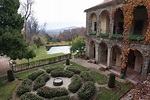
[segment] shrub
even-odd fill
[[[96,32],[89,32],[89,35],[96,35]]]
[[[75,74],[71,71],[65,70],[61,70],[57,69],[52,71],[51,72],[51,76],[54,77],[68,77],[69,78],[73,76]]]
[[[101,33],[100,32],[99,37],[108,37],[110,35],[105,33]]]
[[[80,73],[80,75],[84,82],[89,81],[94,81],[94,80],[90,74],[89,72],[85,71],[84,71]]]
[[[35,81],[33,85],[33,90],[36,90],[41,87],[44,86],[49,79],[49,75],[48,75],[44,73],[45,74],[43,74],[35,79]]]
[[[67,67],[66,71],[67,70],[74,72],[76,74],[80,74],[81,72],[81,70],[80,70],[75,67],[74,67],[70,66],[72,67]]]
[[[14,75],[13,70],[7,70],[7,75],[8,81],[14,81],[15,80],[15,76]]]
[[[70,96],[63,96],[59,97],[55,97],[49,100],[71,100]]]
[[[65,68],[61,67],[51,67],[47,69],[46,70],[47,73],[51,73],[51,71],[56,69],[63,70]]]
[[[108,87],[110,88],[114,88],[115,86],[115,75],[114,74],[110,74],[108,82]]]
[[[114,39],[112,38],[117,39],[123,39],[123,35],[121,34],[114,34],[109,38]]]
[[[21,100],[45,100],[43,99],[37,95],[36,95],[32,93],[26,92],[28,93],[26,93],[21,96]]]
[[[66,61],[66,65],[70,65],[70,60],[68,58]]]
[[[127,36],[127,39],[133,41],[142,41],[146,38],[145,37],[138,35],[131,34]]]
[[[71,93],[75,93],[81,88],[82,84],[82,81],[80,76],[78,75],[74,75],[71,80],[71,82],[68,87],[69,91],[73,92]]]
[[[32,91],[31,90],[32,81],[30,79],[26,79],[24,80],[23,80],[21,84],[19,86],[17,90],[17,95],[20,96],[25,93],[28,92]]]
[[[65,96],[69,94],[66,88],[52,88],[48,87],[44,86],[46,87],[42,87],[37,90],[37,94],[45,98],[52,99],[50,98],[58,97]]]
[[[94,83],[90,81],[86,81],[88,82],[85,82],[81,89],[79,89],[78,94],[77,92],[79,99],[84,100],[90,100],[90,98],[94,95],[96,88]]]
[[[28,78],[32,80],[33,81],[40,75],[44,73],[43,71],[38,71],[36,72],[35,72],[29,75]]]

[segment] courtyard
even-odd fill
[[[19,100],[19,99],[23,100],[30,99],[27,97],[35,98],[39,98],[36,100],[44,100],[44,98],[55,100],[69,100],[73,99],[74,100],[78,100],[79,98],[77,97],[80,97],[78,92],[82,90],[81,88],[83,88],[85,83],[92,82],[94,85],[95,89],[92,94],[94,94],[88,97],[92,99],[93,100],[100,100],[98,99],[107,100],[116,100],[122,98],[132,87],[133,86],[129,82],[122,79],[121,80],[119,76],[116,76],[116,83],[115,88],[111,89],[112,88],[108,88],[107,83],[109,77],[110,71],[104,71],[98,70],[100,66],[96,65],[92,63],[83,63],[77,64],[77,60],[82,60],[80,59],[71,59],[71,64],[68,66],[65,65],[65,62],[62,62],[42,67],[40,67],[33,69],[21,72],[15,74],[16,79],[12,82],[7,82],[7,78],[5,77],[0,78],[1,81],[0,86],[1,84],[0,92],[1,90],[0,99],[3,100],[10,99],[15,100]],[[63,92],[59,93],[58,92],[52,97],[46,96],[44,96],[49,94],[41,95],[39,92],[41,88],[41,91],[43,87],[44,90],[47,89],[47,91],[52,91],[51,89],[56,92],[55,88],[59,89],[57,88],[61,89],[58,91],[66,91],[64,95]],[[60,77],[63,81],[63,85],[59,86],[54,86],[53,83],[53,79]],[[80,85],[75,84],[71,83],[76,80],[73,80],[73,76],[74,77],[79,80],[81,80],[79,82]],[[70,84],[74,84],[72,85],[75,86],[75,90],[73,86],[70,90]],[[30,83],[30,85],[24,85],[24,81],[26,83]],[[37,75],[33,73],[42,73]],[[55,74],[55,69],[56,71],[58,75]],[[41,92],[44,93],[48,93],[44,91],[43,91]],[[40,84],[35,84],[37,82]],[[83,66],[83,65],[87,65],[88,66]],[[31,82],[28,80],[32,80]],[[36,77],[33,79],[31,78]],[[67,73],[69,74],[64,74]],[[36,76],[31,76],[34,75]],[[74,82],[77,83],[78,83],[78,82]],[[55,95],[58,94],[60,95]]]

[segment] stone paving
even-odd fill
[[[2,57],[0,57],[0,77],[6,76],[7,75],[7,71],[10,67],[9,66],[9,58],[4,56]]]

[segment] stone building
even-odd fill
[[[85,10],[86,14],[86,26],[87,30],[86,41],[87,39],[86,46],[86,56],[90,58],[91,60],[95,60],[97,64],[101,65],[100,66],[109,68],[117,72],[121,75],[127,75],[127,77],[133,76],[132,77],[132,78],[136,77],[140,79],[141,80],[145,79],[148,73],[150,73],[150,0],[104,0],[104,2]]]

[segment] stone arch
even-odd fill
[[[124,29],[123,25],[124,27],[124,18],[123,11],[119,8],[117,9],[116,10],[114,14],[114,23],[113,30],[113,34],[123,34]]]
[[[100,31],[101,33],[105,33],[109,34],[110,32],[110,15],[108,11],[106,10],[105,10],[101,12],[100,17]]]
[[[99,63],[106,65],[107,63],[107,55],[108,49],[107,45],[103,42],[102,41],[99,45],[99,51],[98,49],[99,53],[98,57],[99,55]]]
[[[112,66],[116,67],[120,67],[121,65],[121,58],[120,58],[122,54],[122,51],[120,47],[116,45],[112,47]]]
[[[92,13],[89,18],[90,20],[89,25],[90,23],[89,28],[90,32],[97,32],[97,15],[94,13]]]
[[[137,72],[141,73],[143,64],[143,56],[140,51],[136,50],[130,50],[128,57],[128,59],[127,68],[131,68],[132,69],[136,72]]]
[[[145,34],[147,30],[148,24],[148,20],[147,22],[148,18],[147,9],[145,6],[138,6],[134,8],[133,15],[132,25],[131,29],[131,33],[137,35],[145,35]]]
[[[95,49],[95,44],[93,40],[92,42],[91,40],[90,45],[89,58],[91,59],[95,59],[96,50]]]

